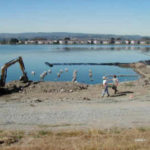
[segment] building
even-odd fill
[[[110,43],[109,42],[108,40],[104,40],[103,39],[102,44],[106,45]]]
[[[120,40],[118,40],[114,42],[116,43],[114,44],[118,45],[122,44],[122,41]]]
[[[32,40],[27,40],[29,41],[25,41],[24,44],[28,45],[29,44],[36,44],[36,41]]]
[[[63,40],[58,40],[58,44],[62,44],[61,45],[65,43],[65,41]]]
[[[140,41],[139,44],[141,45],[145,45],[146,43],[146,41]]]
[[[125,40],[124,43],[125,44],[127,45],[131,43],[130,42],[129,40]]]
[[[133,45],[137,44],[137,42],[133,40],[131,40],[131,44]]]
[[[100,44],[100,41],[96,40],[93,40],[93,44]]]

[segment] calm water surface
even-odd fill
[[[44,71],[51,69],[52,73],[47,75],[45,79],[47,81],[72,81],[72,75],[74,70],[78,70],[77,77],[77,81],[79,82],[91,84],[102,83],[101,77],[115,74],[120,75],[137,75],[132,69],[128,69],[111,66],[79,66],[81,65],[71,66],[68,65],[64,66],[54,66],[51,68],[45,64],[45,62],[54,63],[96,63],[125,62],[123,63],[130,62],[136,62],[142,60],[150,60],[150,47],[148,46],[110,46],[112,45],[106,46],[98,45],[94,46],[86,45],[0,45],[0,66],[1,66],[8,61],[22,55],[25,64],[26,70],[30,79],[35,81],[40,80],[40,74]],[[16,80],[20,78],[21,72],[17,63],[8,69],[7,81]],[[119,80],[122,81],[126,81],[135,80],[139,78],[139,76],[132,77],[120,77]],[[57,77],[57,73],[62,69],[63,70],[68,67],[68,72],[63,72],[60,78]],[[91,79],[88,74],[90,69],[91,69],[93,73],[93,77]],[[35,76],[31,75],[31,70],[36,72]]]

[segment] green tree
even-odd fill
[[[7,42],[4,38],[0,43],[3,44],[7,44]]]
[[[111,38],[110,40],[110,44],[114,44],[115,42],[115,38]]]
[[[20,41],[19,40],[15,38],[11,38],[9,42],[11,44],[16,44]]]

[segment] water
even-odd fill
[[[72,81],[72,75],[74,70],[78,70],[77,77],[77,81],[79,82],[91,84],[102,83],[102,76],[115,75],[113,74],[122,75],[138,75],[131,69],[122,68],[114,66],[91,66],[93,65],[82,66],[78,65],[74,66],[65,65],[67,66],[54,66],[51,68],[45,64],[45,62],[54,63],[98,63],[125,62],[123,63],[132,62],[136,62],[142,60],[146,60],[150,59],[149,46],[116,46],[108,45],[110,46],[92,45],[94,46],[86,45],[0,45],[0,66],[1,66],[8,61],[22,55],[25,64],[26,70],[30,79],[35,81],[40,80],[40,74],[44,71],[51,69],[53,72],[45,77],[45,81]],[[19,68],[19,64],[16,64],[8,69],[7,81],[16,80],[21,76],[21,72]],[[130,77],[120,77],[119,80],[124,81],[137,80],[140,76],[134,76]],[[57,73],[62,69],[64,72],[62,73],[60,78],[57,77]],[[89,70],[91,69],[93,73],[93,78],[89,78]],[[31,75],[31,70],[36,72],[35,76]],[[68,72],[64,71],[65,68],[68,68]]]

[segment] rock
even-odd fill
[[[30,104],[31,107],[35,107],[35,105],[34,104]]]
[[[50,68],[48,71],[49,74],[53,72],[52,71]]]
[[[37,98],[33,99],[32,102],[34,102],[39,103],[43,101]]]
[[[90,98],[86,97],[84,97],[83,100],[88,100],[86,101],[92,100]]]
[[[34,101],[38,103],[41,102],[43,101],[39,99],[38,99]]]
[[[89,88],[88,87],[88,85],[83,84],[79,84],[79,89],[81,90]]]
[[[42,91],[45,93],[49,92],[45,89]]]
[[[31,83],[36,84],[40,83],[40,81],[39,81],[35,81]]]
[[[64,73],[63,72],[62,68],[61,70],[60,68],[60,74]]]
[[[57,73],[57,77],[59,78],[60,77],[60,73]]]
[[[72,82],[75,82],[77,79],[77,70],[74,70],[73,75]]]
[[[18,141],[17,137],[6,137],[2,139],[0,139],[0,144],[7,144],[8,145],[18,142]]]
[[[74,90],[69,90],[70,93],[74,92],[72,91]]]
[[[6,142],[2,139],[0,139],[0,144],[4,144]]]
[[[35,71],[32,71],[31,73],[34,77],[35,75]]]
[[[144,80],[144,85],[148,85],[149,83],[149,81],[148,80]]]
[[[91,78],[93,76],[91,72],[90,71],[89,76]]]
[[[60,90],[61,93],[66,91],[63,89]]]
[[[45,76],[47,75],[47,71],[45,71],[41,74],[40,75],[40,79],[43,80],[44,80]]]
[[[68,68],[65,68],[65,71],[68,72]]]

